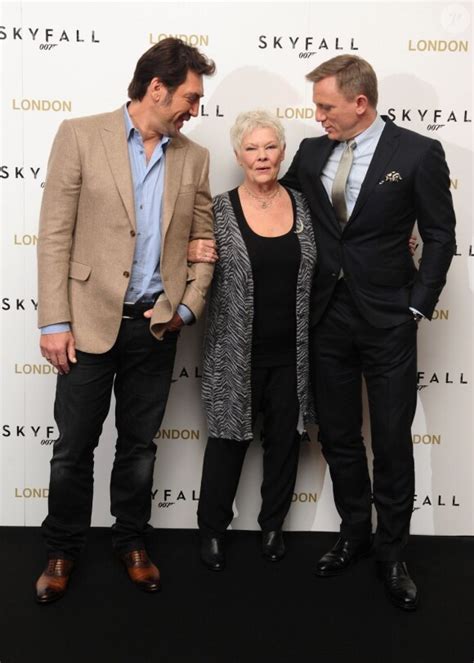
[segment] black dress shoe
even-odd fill
[[[398,607],[404,610],[411,611],[416,610],[418,603],[418,594],[416,585],[409,575],[406,564],[399,561],[377,561],[377,570],[379,577],[383,580],[386,591],[391,601]]]
[[[286,550],[284,542],[283,535],[281,530],[274,531],[262,532],[262,555],[268,560],[274,562],[279,561],[285,554]]]
[[[208,569],[215,571],[220,571],[224,569],[225,565],[225,556],[223,539],[219,537],[202,536],[201,534],[200,553],[201,560]]]
[[[371,543],[370,539],[365,539],[361,541],[339,538],[334,547],[321,558],[317,563],[315,571],[316,575],[323,577],[328,577],[338,575],[363,556],[368,555],[371,549]]]

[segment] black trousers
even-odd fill
[[[387,329],[373,328],[358,312],[346,284],[343,279],[338,285],[324,317],[312,331],[310,336],[312,376],[320,425],[322,449],[331,473],[336,507],[341,517],[341,533],[345,538],[360,539],[371,535],[371,487],[364,444],[362,437],[362,374],[365,378],[368,394],[373,456],[373,499],[377,514],[377,528],[374,541],[376,555],[379,560],[401,560],[408,537],[414,496],[414,469],[411,427],[416,407],[417,393],[416,340],[417,324],[411,317],[406,323]]]
[[[251,380],[252,398],[252,425],[254,425],[259,411],[263,411],[264,418],[263,425],[263,481],[261,486],[262,504],[258,520],[260,527],[265,531],[280,530],[290,506],[296,478],[300,437],[297,431],[299,412],[296,383],[296,369],[294,365],[265,368],[253,368]],[[210,536],[223,535],[233,517],[232,507],[249,441],[209,437],[205,451],[198,509],[198,522],[200,531]]]
[[[151,511],[151,495],[156,447],[153,441],[162,420],[170,388],[178,333],[167,333],[162,342],[150,335],[148,319],[123,319],[115,345],[107,352],[100,355],[77,351],[77,364],[72,364],[70,374],[58,376],[55,403],[55,417],[60,435],[54,446],[51,468],[48,509],[48,515],[42,526],[49,557],[63,556],[72,559],[77,557],[83,546],[91,517],[93,493],[93,470],[94,450],[98,443],[104,421],[109,411],[112,387],[116,398],[116,426],[118,434],[110,486],[111,512],[116,521],[112,528],[113,548],[120,554],[143,546],[143,536],[147,529]]]

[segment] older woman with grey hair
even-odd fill
[[[309,210],[302,195],[279,185],[278,174],[285,152],[284,130],[278,119],[265,111],[251,111],[239,115],[231,131],[232,144],[237,160],[243,171],[243,181],[237,188],[217,196],[214,201],[216,247],[218,255],[210,299],[205,338],[202,380],[202,392],[209,433],[204,459],[198,513],[201,542],[201,560],[211,570],[222,570],[225,564],[224,534],[233,517],[232,507],[244,458],[258,413],[263,411],[263,482],[261,487],[262,503],[258,521],[262,529],[262,553],[270,561],[279,560],[285,553],[282,526],[290,506],[295,483],[299,450],[298,421],[307,422],[310,416],[308,341],[309,296],[316,259],[316,249]]]

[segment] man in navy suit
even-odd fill
[[[411,428],[417,401],[416,335],[420,319],[430,319],[442,289],[455,248],[455,217],[452,204],[448,169],[440,142],[401,128],[377,113],[377,78],[370,64],[355,55],[340,55],[320,65],[306,77],[313,83],[317,118],[327,135],[303,140],[282,183],[304,192],[311,208],[318,247],[318,265],[312,292],[310,343],[312,351],[312,371],[323,452],[331,472],[336,506],[341,517],[340,536],[335,546],[316,563],[317,576],[336,576],[373,548],[379,571],[391,600],[401,609],[415,610],[419,595],[404,561],[414,497],[414,470]],[[367,383],[374,460],[372,488],[362,436],[362,375]],[[406,246],[416,221],[423,241],[422,259],[417,271]],[[371,507],[372,495],[377,513],[377,529],[372,543]]]

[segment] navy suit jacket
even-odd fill
[[[321,172],[336,142],[325,136],[303,140],[282,183],[304,193],[311,209],[318,248],[318,264],[312,289],[311,324],[317,324],[327,307],[342,267],[348,287],[361,314],[375,327],[388,328],[402,323],[410,318],[410,305],[430,319],[446,279],[446,275],[455,251],[455,217],[450,190],[449,172],[441,144],[437,141],[397,126],[384,116],[386,123],[351,215],[342,232],[321,179]],[[408,249],[408,241],[416,220],[423,243],[422,259],[417,270]]]

